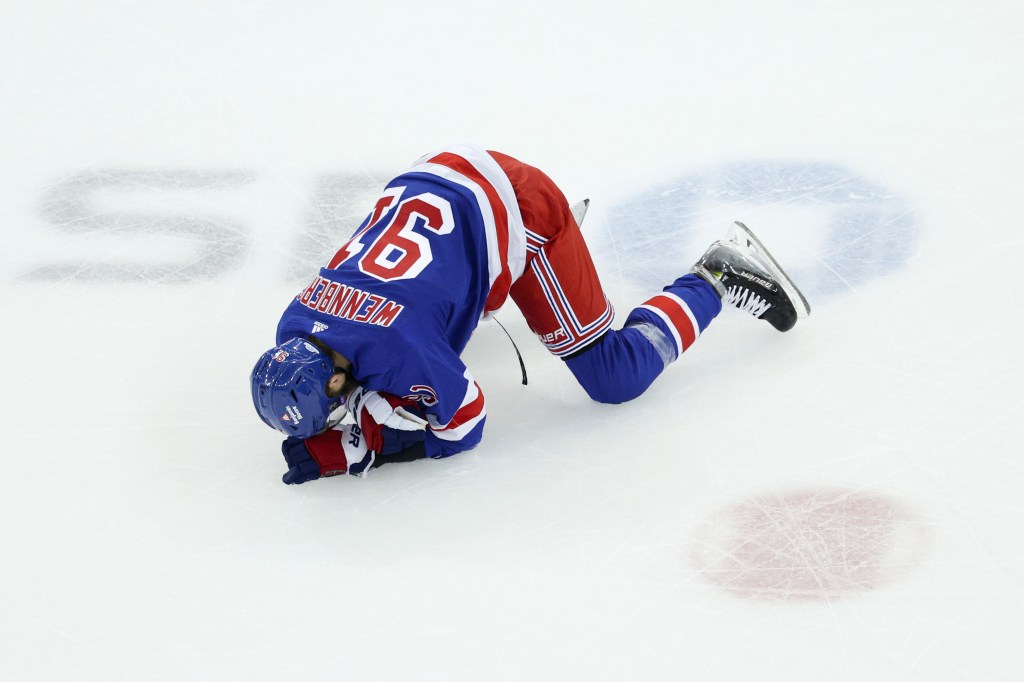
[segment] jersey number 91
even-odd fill
[[[388,190],[377,202],[366,226],[362,229],[336,253],[327,266],[334,269],[352,257],[361,254],[358,263],[360,271],[381,281],[391,281],[416,278],[433,259],[429,238],[423,232],[445,235],[452,232],[455,225],[451,207],[447,200],[431,193],[420,194],[401,201],[393,212],[391,220],[376,238],[366,247],[362,241],[363,237],[378,224],[382,215],[390,209],[402,194],[404,187],[395,187]]]

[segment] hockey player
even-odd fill
[[[342,473],[359,474],[387,462],[446,457],[478,445],[487,419],[483,393],[459,357],[480,320],[490,318],[511,297],[543,344],[564,363],[590,397],[602,403],[622,403],[641,395],[659,374],[693,344],[720,311],[724,300],[786,332],[811,311],[803,296],[755,236],[741,223],[734,224],[726,239],[714,243],[689,271],[628,314],[622,329],[612,330],[613,310],[604,293],[589,252],[566,198],[544,173],[506,155],[462,145],[425,156],[388,184],[359,228],[284,311],[277,328],[278,345],[261,356],[251,375],[253,402],[262,420],[288,436],[282,447],[289,468],[283,482],[296,483]],[[348,411],[355,423],[339,424]]]

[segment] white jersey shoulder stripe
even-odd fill
[[[424,156],[407,171],[432,174],[459,185],[471,191],[477,200],[485,228],[487,243],[489,285],[493,285],[507,264],[512,283],[524,273],[526,261],[527,237],[517,199],[510,181],[498,164],[485,150],[469,145],[454,145]],[[461,157],[493,187],[502,205],[493,206],[483,186],[459,172],[440,164],[430,162],[429,160],[446,153]],[[505,215],[508,227],[507,252],[502,253],[495,216],[499,211]]]

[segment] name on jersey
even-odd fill
[[[357,288],[318,276],[305,290],[296,297],[298,301],[309,309],[342,319],[385,327],[390,327],[398,316],[404,309],[403,305],[385,297],[363,291]]]

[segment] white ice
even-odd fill
[[[0,292],[3,370],[0,506],[0,680],[674,680],[1015,681],[1024,679],[1024,457],[1020,207],[1024,177],[1024,9],[1016,0],[868,2],[336,2],[52,1],[0,5]],[[272,342],[279,312],[362,217],[380,182],[432,149],[463,140],[504,151],[546,170],[572,199],[593,199],[584,229],[619,319],[689,264],[736,218],[753,227],[805,289],[814,313],[786,335],[728,309],[645,396],[619,407],[593,404],[531,334],[512,305],[500,315],[525,356],[531,383],[523,388],[512,349],[496,325],[482,325],[465,356],[489,400],[484,444],[452,459],[383,467],[365,480],[342,477],[285,487],[277,437],[255,417],[248,393],[249,368]]]

